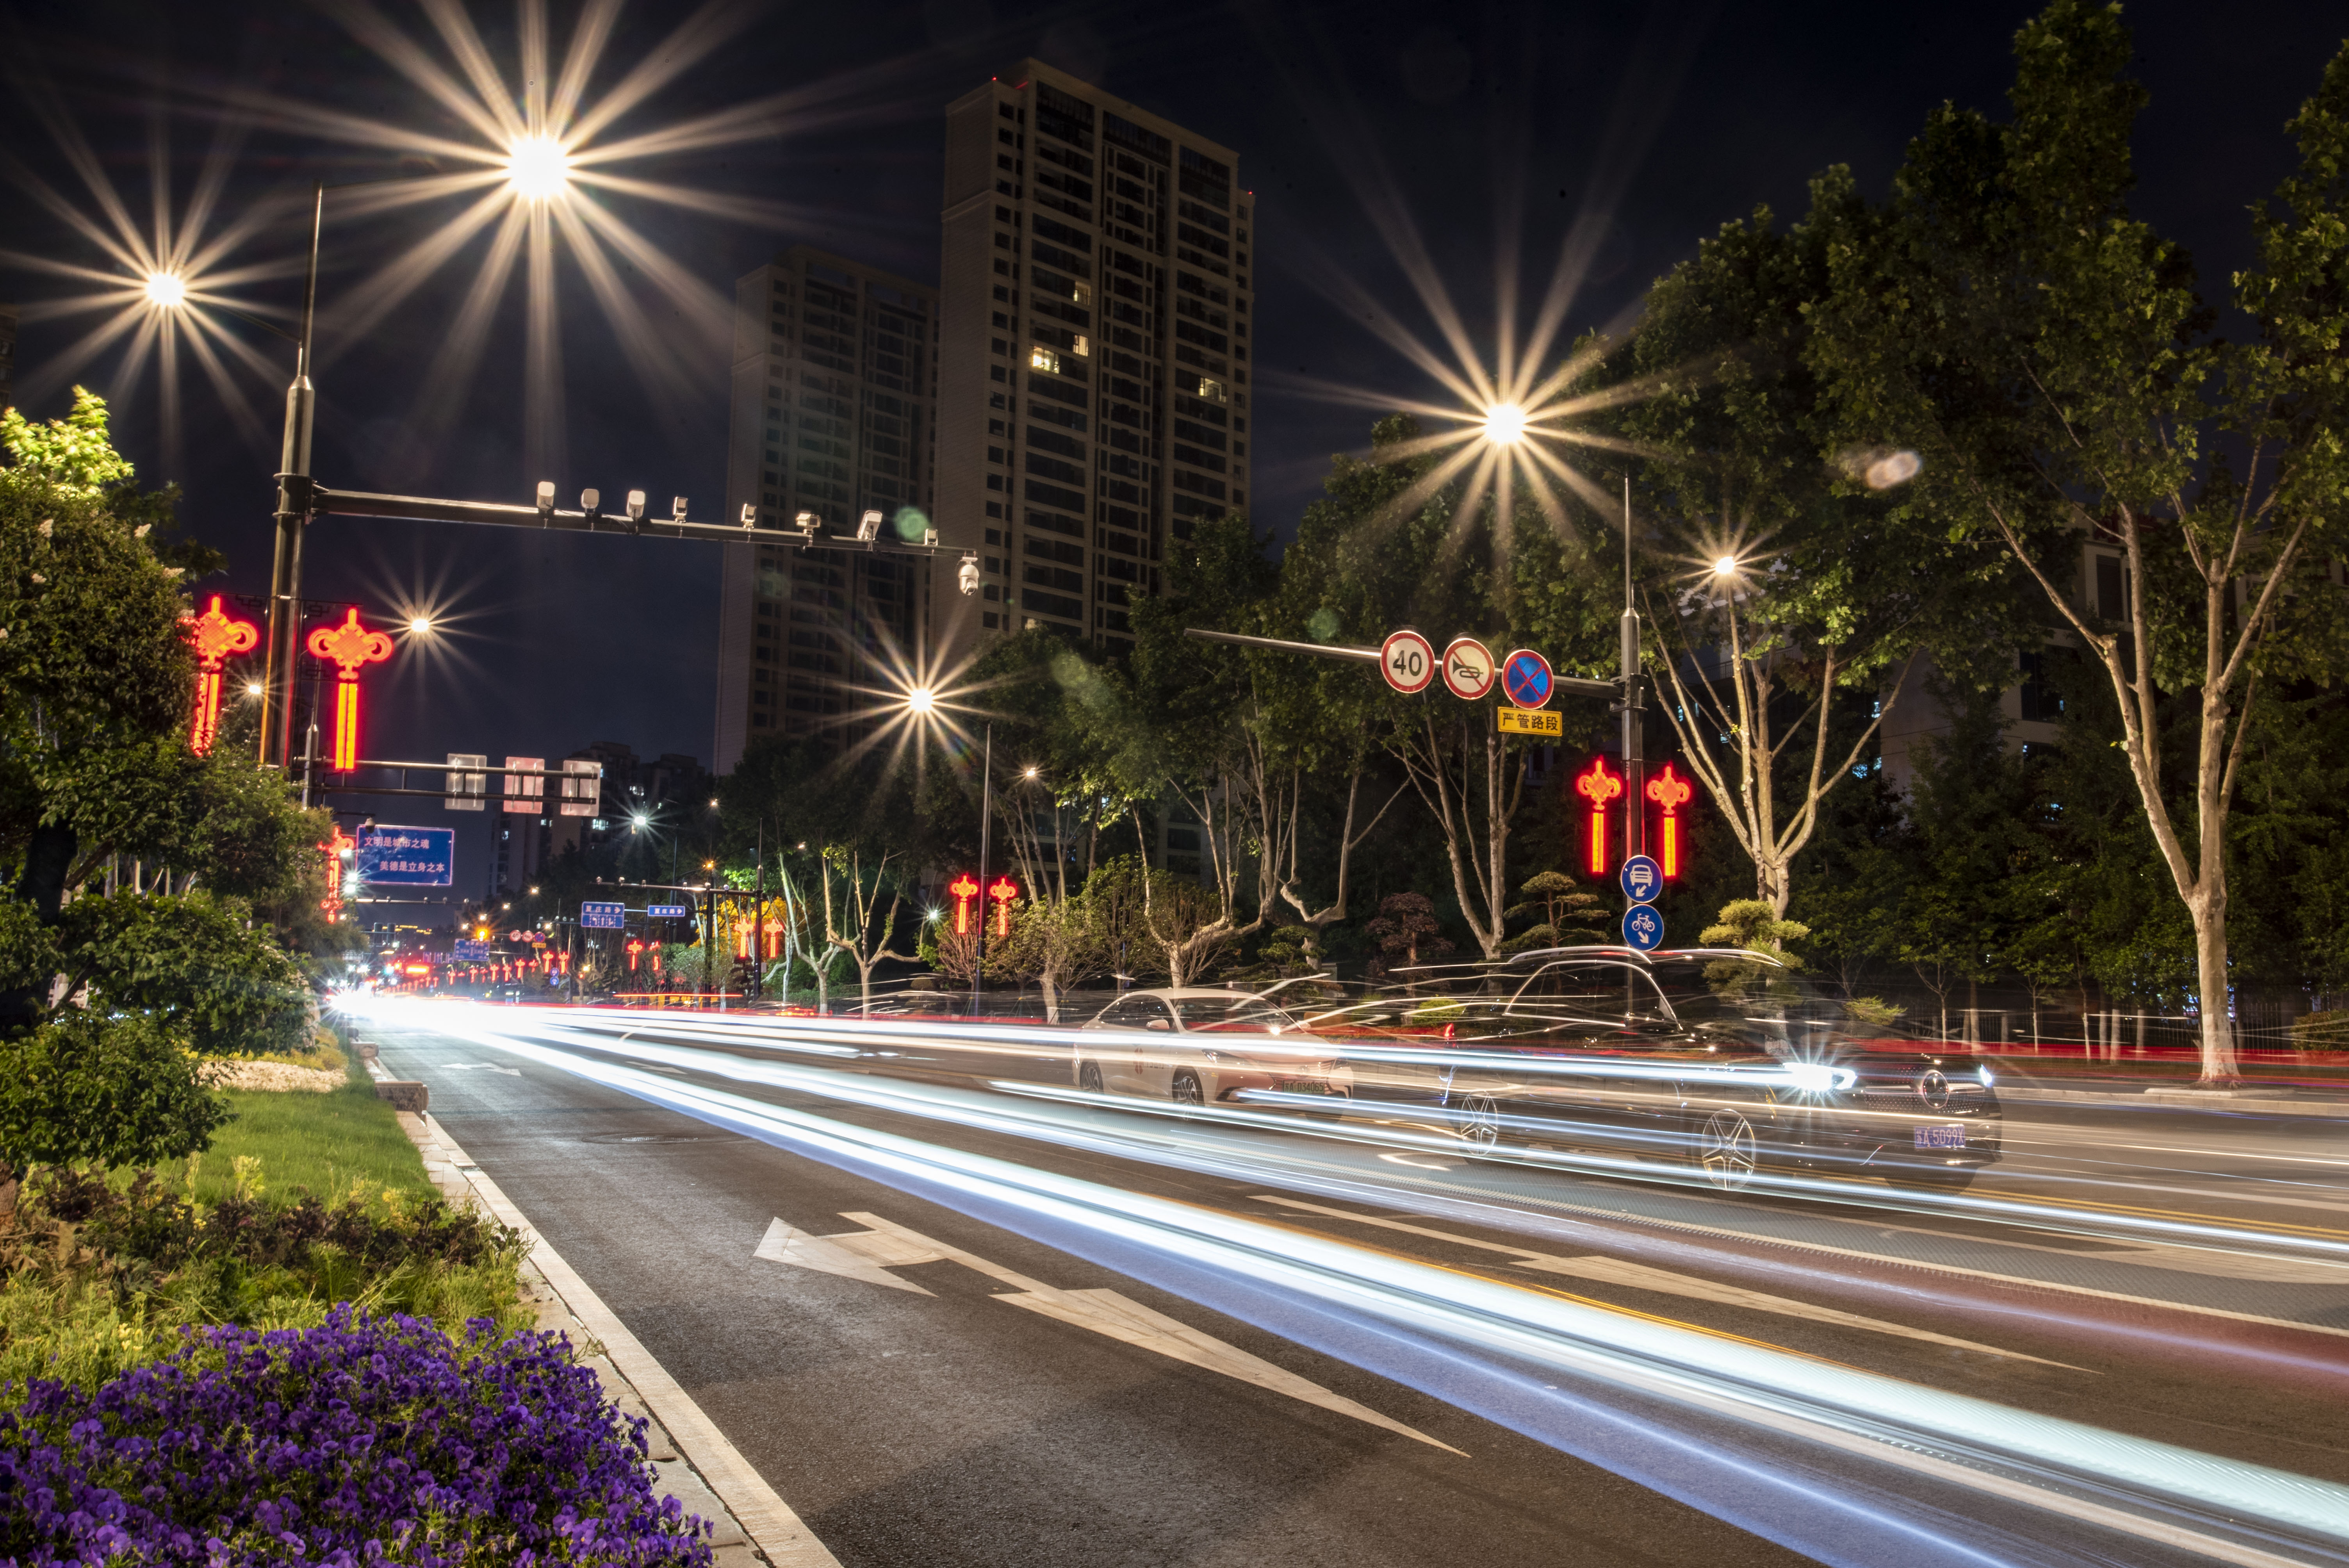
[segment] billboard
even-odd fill
[[[372,884],[448,887],[453,882],[454,830],[388,825],[362,829],[357,839],[357,867],[363,881]]]

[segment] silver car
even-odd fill
[[[1304,1096],[1339,1111],[1352,1097],[1351,1069],[1332,1057],[1328,1042],[1299,1026],[1294,1016],[1256,995],[1222,989],[1182,987],[1132,992],[1117,999],[1078,1032],[1074,1067],[1076,1085],[1088,1092],[1135,1095],[1188,1105],[1247,1101],[1299,1107]]]

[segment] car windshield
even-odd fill
[[[1182,1026],[1186,1030],[1209,1030],[1274,1033],[1293,1026],[1293,1021],[1283,1011],[1251,995],[1178,997],[1172,1002]]]

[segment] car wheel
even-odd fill
[[[1497,1152],[1501,1140],[1502,1118],[1499,1106],[1489,1095],[1472,1093],[1460,1098],[1454,1130],[1464,1145],[1471,1160],[1491,1158]]]
[[[1186,1069],[1176,1072],[1173,1079],[1171,1088],[1171,1099],[1177,1104],[1191,1106],[1204,1106],[1205,1099],[1200,1080],[1194,1072]]]
[[[1750,1183],[1759,1165],[1757,1139],[1752,1123],[1744,1113],[1731,1107],[1713,1110],[1697,1128],[1689,1158],[1713,1187],[1726,1191],[1740,1191]]]
[[[1081,1091],[1092,1094],[1101,1094],[1104,1092],[1104,1086],[1101,1070],[1097,1063],[1086,1062],[1080,1067],[1078,1076],[1078,1086]]]
[[[1896,1168],[1887,1172],[1887,1180],[1892,1185],[1913,1191],[1947,1193],[1962,1192],[1971,1185],[1978,1172],[1974,1168]]]

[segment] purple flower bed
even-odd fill
[[[707,1525],[653,1495],[642,1420],[623,1420],[605,1403],[594,1371],[573,1363],[555,1335],[524,1333],[497,1342],[482,1319],[454,1345],[425,1320],[358,1315],[346,1304],[316,1330],[258,1333],[231,1326],[202,1331],[183,1350],[88,1393],[37,1378],[16,1412],[0,1415],[0,1563],[14,1568],[125,1561],[214,1565],[263,1562],[354,1568],[360,1564],[597,1563],[708,1568]]]

